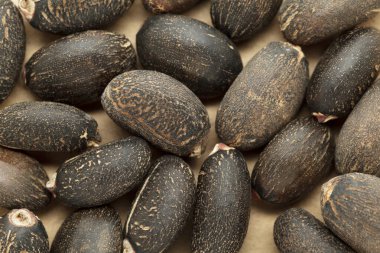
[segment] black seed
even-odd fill
[[[201,102],[188,88],[178,81],[164,74],[158,72],[141,70],[127,72],[115,78],[107,87],[102,97],[102,101],[103,107],[107,113],[117,124],[133,133],[137,133],[153,144],[164,150],[180,156],[198,156],[203,152],[210,126],[208,114],[205,107]]]
[[[222,141],[228,145],[244,150],[249,150],[259,148],[267,144],[273,137],[279,131],[296,116],[303,102],[308,80],[308,64],[300,48],[291,46],[291,44],[282,42],[272,42],[254,56],[247,65],[226,94],[221,103],[216,118],[216,130]]]
[[[91,116],[76,108],[68,105],[50,102],[21,102],[7,107],[0,111],[0,145],[7,147],[31,151],[60,152],[68,152],[86,149],[87,147],[97,145],[96,142],[100,142],[100,136],[97,130],[97,123]]]
[[[242,154],[236,149],[230,148],[223,144],[217,144],[213,152],[207,159],[202,166],[198,180],[196,207],[195,208],[193,233],[192,240],[192,252],[197,253],[236,253],[240,250],[247,232],[250,214],[250,180],[246,162]]]
[[[239,52],[232,42],[223,34],[209,25],[194,19],[185,16],[165,14],[151,17],[147,20],[137,35],[137,49],[140,61],[144,68],[159,71],[167,74],[177,79],[182,82],[192,90],[198,96],[205,99],[221,96],[225,93],[236,77],[240,72],[242,68],[242,63]]]
[[[165,13],[181,13],[188,10],[192,7],[197,3],[201,1],[199,0],[143,0],[144,7],[149,11],[156,14]]]
[[[168,155],[160,158],[153,164],[151,173],[145,182],[134,201],[132,208],[126,223],[124,246],[124,253],[130,253],[134,252],[145,253],[151,253],[164,252],[172,243],[183,229],[189,216],[193,209],[196,188],[193,174],[189,166],[181,159],[177,157]]]
[[[58,169],[55,181],[50,182],[48,186],[53,188],[57,198],[62,201],[67,205],[79,208],[97,206],[109,203],[124,195],[137,186],[142,183],[149,169],[151,153],[148,143],[141,139],[136,137],[130,137],[125,139],[113,142],[92,150],[86,152],[78,156],[68,160]]]
[[[52,245],[51,253],[62,253],[66,252],[85,253],[93,252],[102,253],[120,253],[122,249],[122,224],[119,215],[114,208],[106,206],[96,208],[79,210],[67,217],[57,233]]]

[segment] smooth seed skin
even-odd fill
[[[45,229],[41,221],[34,214],[29,211],[25,209],[16,209],[11,211],[4,216],[0,218],[0,251],[5,253],[6,252],[15,252],[19,253],[23,252],[38,253],[49,253],[49,243],[47,234]],[[30,223],[24,224],[26,220]]]
[[[307,211],[301,208],[292,208],[282,213],[276,220],[274,227],[274,240],[278,249],[282,253],[327,253],[325,252],[334,253],[354,253],[354,251],[337,237],[320,221]]]
[[[83,209],[75,212],[65,219],[64,223],[61,226],[52,244],[51,253],[120,253],[122,249],[122,224],[119,215],[115,209],[107,206],[106,206],[89,209]]]
[[[258,160],[255,165],[252,175],[252,187],[263,200],[273,204],[289,204],[299,199],[311,191],[330,171],[333,164],[334,154],[333,139],[330,131],[327,127],[320,124],[311,117],[297,119],[288,124],[282,131],[277,134],[260,155]]]
[[[134,252],[143,253],[152,253],[163,252],[172,244],[184,227],[193,208],[196,188],[194,176],[188,164],[178,157],[167,155],[158,159],[152,166],[152,170],[138,194],[134,202],[126,223],[125,230],[125,237],[124,246],[130,245],[133,249],[124,247],[124,253],[130,253]]]
[[[9,0],[0,0],[0,15],[1,19],[0,26],[0,54],[1,58],[0,67],[0,102],[4,101],[8,97],[16,83],[20,75],[23,61],[25,56],[26,38],[23,21],[21,16],[14,4]]]
[[[321,198],[322,216],[328,228],[356,251],[362,253],[369,253],[380,252],[380,208],[380,179],[374,176],[358,173],[352,173],[331,179],[330,181],[323,185],[322,190]]]
[[[295,44],[305,46],[315,44],[350,29],[374,16],[380,7],[380,2],[377,0],[343,0],[339,1],[319,0],[284,0],[279,12],[279,21],[281,26],[281,30],[287,40]]]
[[[224,33],[235,42],[241,42],[250,39],[265,27],[269,25],[276,15],[281,5],[282,0],[265,0],[267,1],[259,0],[211,0],[211,15],[213,24],[216,28]]]
[[[0,110],[0,145],[11,148],[32,151],[57,152],[69,152],[83,150],[97,142],[101,139],[97,129],[97,122],[89,115],[75,107],[63,104],[51,102],[20,102],[12,105]]]
[[[202,166],[198,179],[196,202],[193,225],[192,244],[192,252],[197,253],[236,253],[240,250],[247,232],[250,214],[250,180],[246,162],[243,156],[238,150],[229,148],[222,144],[218,144],[215,152],[209,156]]]
[[[130,8],[134,1],[135,0],[111,0],[113,1],[101,0],[82,1],[70,0],[19,0],[19,8],[29,22],[33,27],[42,31],[58,34],[71,34],[77,32],[102,28],[111,24],[115,21],[125,12]]]
[[[377,81],[364,95],[346,120],[341,130],[337,139],[335,158],[335,166],[338,172],[342,174],[353,172],[360,172],[380,176],[380,158],[379,154],[380,150],[380,119],[378,115],[380,115],[380,104],[377,102],[380,101],[380,81]]]
[[[170,152],[179,156],[196,156],[202,153],[210,127],[209,117],[206,108],[201,102],[188,88],[178,81],[164,74],[158,72],[142,70],[137,70],[124,73],[112,80],[105,90],[102,96],[102,105],[107,114],[121,127],[131,132],[139,135],[154,145],[165,151]]]
[[[225,35],[214,28],[200,21],[185,16],[165,14],[149,17],[140,30],[137,35],[137,50],[141,64],[146,69],[155,70],[166,74],[175,78],[183,83],[198,96],[203,99],[208,99],[222,96],[227,90],[242,69],[242,63],[240,55],[235,45]]]
[[[272,42],[256,54],[248,63],[226,94],[221,103],[217,113],[216,122],[216,131],[220,139],[227,145],[238,148],[242,150],[250,150],[262,147],[268,143],[274,136],[278,132],[295,117],[302,105],[308,81],[308,64],[300,48],[293,47],[291,44],[283,42]]]
[[[181,13],[187,11],[200,1],[201,0],[143,0],[143,2],[145,9],[155,14],[168,13]]]
[[[42,167],[39,162],[24,154],[0,147],[0,207],[10,209],[26,208],[33,211],[40,209],[48,205],[51,198],[51,193],[45,188],[46,183],[49,179],[45,171]]]
[[[307,90],[307,102],[309,107],[313,112],[322,114],[326,116],[333,116],[339,118],[346,118],[365,92],[371,86],[378,75],[380,68],[380,33],[377,29],[371,28],[357,28],[342,35],[335,40],[329,47],[318,64],[314,72]]]
[[[119,198],[142,183],[145,177],[148,172],[151,159],[151,151],[147,142],[140,138],[136,137],[130,137],[125,139],[109,143],[94,149],[68,160],[58,168],[55,184],[55,192],[57,199],[72,207],[81,208],[97,206],[109,203]]]
[[[81,105],[90,104],[99,101],[104,89],[113,78],[122,73],[136,68],[136,53],[130,41],[123,35],[118,35],[110,32],[102,31],[87,31],[62,38],[39,50],[32,56],[25,66],[26,74],[26,84],[40,99],[76,105]]]

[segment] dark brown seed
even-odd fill
[[[308,64],[300,48],[291,46],[291,44],[282,42],[272,42],[254,56],[247,65],[235,81],[221,102],[216,119],[216,130],[222,141],[228,145],[244,150],[249,150],[262,147],[268,143],[274,136],[279,131],[296,116],[303,102],[308,80]]]
[[[378,75],[380,68],[380,33],[377,29],[371,28],[359,28],[342,35],[330,45],[315,70],[307,91],[307,101],[308,105],[320,122],[324,123],[337,118],[346,118],[365,92],[372,84]]]
[[[268,0],[264,1],[260,0],[211,0],[211,13],[212,21],[215,27],[224,33],[235,42],[240,42],[251,38],[268,25],[272,21],[281,5],[282,0]]]
[[[125,73],[115,78],[107,87],[102,97],[102,101],[103,107],[107,113],[117,124],[131,132],[136,133],[163,150],[173,153],[180,156],[198,156],[203,152],[210,126],[208,114],[205,107],[201,102],[188,88],[178,81],[164,74],[158,72],[142,70],[138,70]]]
[[[145,177],[148,172],[151,158],[151,152],[148,144],[142,139],[135,137],[131,137],[110,143],[86,152],[80,155],[66,161],[58,170],[55,180],[49,182],[48,187],[52,188],[58,199],[62,201],[67,205],[79,208],[97,206],[109,203],[119,198],[143,182]]]
[[[25,252],[32,253],[49,253],[49,243],[47,234],[43,225],[41,221],[33,213],[26,209],[16,209],[11,211],[4,216],[0,218],[0,252],[9,253],[21,253]]]
[[[189,166],[181,159],[177,157],[168,155],[160,158],[153,164],[151,173],[145,182],[134,201],[133,205],[126,223],[124,246],[124,253],[151,253],[164,252],[172,243],[183,229],[193,208],[196,188],[194,176]]]
[[[195,211],[194,216],[192,242],[192,252],[197,253],[236,253],[240,250],[247,232],[250,214],[250,180],[246,162],[243,156],[238,150],[228,147],[223,144],[217,144],[214,150],[203,164],[199,175],[198,182]]]
[[[18,78],[19,78],[25,54],[26,37],[22,18],[17,9],[14,5],[11,0],[0,0],[0,15],[1,19],[0,26],[0,54],[1,58],[0,67],[0,102],[4,101],[10,93],[15,85]]]
[[[221,96],[225,93],[236,77],[240,72],[242,68],[242,63],[239,52],[232,42],[223,34],[214,28],[202,22],[185,16],[165,14],[151,17],[146,21],[140,30],[137,35],[137,50],[140,61],[144,68],[158,71],[169,75],[184,83],[187,86],[198,96],[206,99]]]
[[[380,81],[377,81],[365,94],[348,117],[341,130],[337,140],[335,159],[336,168],[340,174],[341,173],[360,172],[380,176],[380,155],[380,116]]]
[[[188,10],[192,7],[197,3],[201,1],[199,0],[143,0],[144,7],[149,11],[156,14],[165,13],[181,13]]]
[[[277,219],[274,226],[274,240],[280,252],[285,253],[331,253],[354,253],[354,251],[331,232],[325,225],[304,209],[300,208],[292,208],[282,213]]]
[[[284,0],[279,12],[279,20],[281,25],[281,29],[286,39],[295,44],[300,45],[309,45],[314,44],[338,34],[346,30],[350,29],[374,16],[380,7],[380,2],[377,0],[343,0],[337,1],[315,0]]]
[[[89,104],[100,100],[101,95],[109,82],[116,76],[124,72],[135,68],[136,64],[136,54],[130,41],[123,35],[118,35],[110,32],[102,31],[90,31],[79,33],[57,40],[48,46],[41,49],[35,53],[27,63],[25,67],[26,72],[25,79],[26,84],[40,99],[77,105]]]
[[[39,162],[26,155],[0,147],[0,173],[1,177],[0,182],[0,207],[9,209],[26,208],[30,210],[36,210],[46,206],[50,201],[51,196],[49,192],[45,187],[46,182],[48,181],[48,177],[45,171],[42,167]]]
[[[52,245],[51,253],[62,253],[66,252],[79,253],[97,252],[98,253],[120,253],[122,249],[122,224],[119,215],[114,208],[106,206],[98,207],[98,208],[79,210],[67,217],[57,233]]]
[[[326,224],[333,233],[339,237],[349,245],[356,251],[362,253],[369,253],[380,252],[380,179],[374,176],[358,173],[353,173],[334,178],[323,185],[321,198],[322,212],[323,217]]]
[[[255,165],[252,175],[252,187],[260,197],[262,199],[273,204],[287,204],[295,201],[302,197],[313,189],[330,171],[332,167],[334,155],[333,140],[329,129],[325,126],[319,124],[313,119],[308,117],[294,120],[285,127],[282,131],[277,134],[260,155],[259,159]]]
[[[69,152],[83,150],[88,147],[95,146],[100,142],[100,136],[97,129],[97,123],[91,116],[76,108],[68,105],[51,102],[21,102],[7,107],[0,111],[0,145],[11,148],[32,151],[59,152]]]
[[[33,27],[42,31],[58,34],[69,34],[77,32],[102,28],[116,21],[124,12],[128,10],[134,1],[135,0],[111,0],[113,1],[103,0],[80,1],[74,0],[19,0],[19,7],[24,16]]]

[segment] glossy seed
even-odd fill
[[[65,220],[58,231],[52,245],[51,253],[61,253],[66,252],[85,253],[91,252],[104,253],[120,253],[122,249],[122,224],[119,215],[116,210],[111,207],[104,206],[90,209],[83,209],[75,212],[65,219]]]
[[[274,227],[274,240],[279,251],[283,253],[302,253],[306,252],[311,253],[354,253],[354,251],[337,237],[320,221],[307,211],[301,208],[292,208],[282,213],[276,220]]]
[[[359,28],[342,35],[332,43],[324,54],[322,59],[318,64],[308,87],[307,96],[307,101],[308,105],[320,122],[324,123],[330,120],[347,117],[357,103],[365,92],[372,84],[378,75],[380,68],[380,33],[377,29],[371,28]]]
[[[34,27],[42,31],[58,34],[69,34],[77,32],[102,28],[109,25],[115,21],[126,11],[130,8],[134,0],[114,0],[110,1],[104,0],[78,1],[74,0],[19,0],[19,9],[29,23]]]
[[[86,152],[67,161],[61,165],[57,172],[56,179],[48,183],[48,187],[52,188],[58,199],[68,205],[79,208],[97,206],[109,203],[119,198],[142,183],[149,169],[151,153],[148,143],[141,139],[136,137],[130,137],[125,139],[116,141]]]
[[[51,102],[20,102],[12,105],[0,110],[0,145],[11,148],[32,151],[59,152],[69,152],[83,150],[88,147],[95,146],[100,142],[100,136],[97,129],[97,123],[91,116],[76,108],[68,105]]]
[[[369,253],[380,252],[380,196],[380,179],[374,176],[358,173],[352,173],[331,179],[330,181],[323,185],[321,199],[322,215],[326,224],[333,233],[339,237],[349,245],[356,251],[362,253]]]
[[[1,19],[0,24],[0,55],[1,59],[0,66],[0,102],[5,100],[11,92],[16,83],[19,78],[25,54],[26,37],[22,18],[17,9],[14,5],[11,0],[0,0],[0,15]]]
[[[262,147],[268,143],[274,136],[278,132],[296,116],[303,102],[308,80],[308,64],[300,48],[292,46],[291,44],[282,42],[272,42],[256,54],[249,62],[228,91],[222,101],[218,110],[216,120],[216,131],[221,140],[228,145],[244,150],[256,149]]]
[[[235,42],[240,42],[251,38],[264,28],[269,25],[275,16],[283,0],[269,0],[265,1],[259,0],[211,0],[211,13],[212,21],[215,27],[224,33]]]
[[[242,69],[242,63],[239,52],[232,42],[223,34],[214,28],[200,21],[184,16],[167,14],[150,17],[144,24],[137,35],[137,50],[141,64],[144,68],[158,71],[170,75],[183,83],[187,86],[197,95],[201,98],[206,99],[222,96],[227,90]]]
[[[274,137],[261,154],[253,170],[252,177],[252,187],[259,196],[262,199],[273,204],[287,204],[296,201],[312,190],[331,170],[334,156],[333,139],[329,129],[325,126],[319,124],[312,118],[307,117],[296,119],[290,123]]]
[[[111,81],[102,96],[102,105],[108,115],[119,125],[132,133],[136,133],[163,150],[181,156],[198,156],[203,152],[210,126],[209,117],[206,108],[201,102],[188,88],[178,81],[164,74],[158,72],[142,70],[137,70],[124,73]]]
[[[250,180],[246,162],[242,154],[237,150],[229,147],[223,144],[217,144],[214,150],[203,164],[198,179],[196,202],[193,225],[192,242],[192,253],[199,253],[207,252],[211,253],[236,253],[240,250],[247,232],[250,215]]]
[[[30,210],[37,210],[42,208],[49,204],[51,196],[49,192],[45,187],[46,182],[48,181],[48,177],[45,171],[42,167],[39,162],[24,154],[0,147],[0,173],[1,177],[0,182],[0,207],[9,209],[26,208]]]
[[[37,51],[26,64],[25,69],[25,81],[27,86],[40,98],[44,100],[66,103],[74,105],[81,105],[93,103],[99,101],[100,97],[108,83],[116,76],[124,72],[135,68],[136,64],[136,54],[130,41],[123,35],[118,35],[110,32],[102,31],[90,31],[79,33],[59,39],[47,46]]]
[[[341,130],[337,140],[335,158],[335,166],[339,173],[360,172],[380,176],[380,155],[380,105],[378,101],[380,101],[380,81],[377,81],[365,94],[348,117]]]
[[[188,10],[193,7],[196,3],[200,2],[200,0],[143,0],[144,7],[149,11],[156,14],[165,13],[181,13]]]
[[[26,209],[14,209],[1,218],[0,216],[0,248],[1,252],[8,253],[14,252],[21,253],[25,252],[36,253],[49,253],[49,243],[47,234],[45,229],[42,223],[37,216],[36,217],[33,213]]]
[[[377,0],[343,0],[337,1],[315,0],[284,0],[279,12],[279,19],[282,31],[286,39],[295,44],[300,45],[309,45],[314,44],[341,33],[346,30],[350,29],[372,17],[377,13],[380,7],[380,2]]]
[[[167,155],[158,159],[152,166],[151,172],[135,199],[127,220],[125,228],[124,253],[152,253],[163,252],[172,244],[184,227],[193,208],[196,188],[194,176],[188,164],[178,157]]]

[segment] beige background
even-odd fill
[[[273,242],[272,231],[274,222],[279,213],[287,208],[271,207],[256,201],[252,201],[250,227],[245,242],[241,250],[242,253],[254,252],[261,253],[278,252]],[[124,16],[107,30],[124,34],[135,44],[135,35],[149,14],[145,11],[140,0],[136,0],[132,7]],[[271,41],[284,40],[276,20],[275,19],[267,29],[248,42],[238,45],[244,64],[259,50]],[[46,227],[51,242],[64,218],[72,211],[54,200],[51,205],[43,211],[37,213]],[[114,124],[101,109],[100,104],[92,108],[83,108],[95,117],[99,124],[103,144],[129,135]],[[25,24],[27,32],[27,44],[26,61],[30,58],[33,53],[41,47],[58,38],[57,36],[42,33],[32,28],[29,24]],[[212,127],[206,152],[201,159],[188,160],[192,167],[197,176],[201,165],[204,160],[218,141],[214,129],[215,116],[218,103],[213,102],[206,105],[210,114]],[[22,80],[20,80],[9,98],[0,105],[0,109],[17,102],[36,99],[25,86]],[[320,218],[320,208],[319,199],[320,185],[315,190],[294,206],[303,207]],[[42,162],[50,177],[66,157],[54,155],[34,153],[33,156]],[[170,253],[178,252],[183,253],[191,252],[190,247],[191,229],[189,225],[184,232],[169,250]],[[210,5],[209,1],[204,1],[185,14],[210,24],[211,20],[209,13]],[[328,44],[324,44],[314,47],[303,48],[310,64],[310,74],[314,68],[319,57]],[[118,210],[124,222],[133,198],[133,192],[113,204]],[[245,154],[251,172],[258,152],[249,152]],[[380,28],[380,16],[365,24]],[[0,210],[3,214],[6,210]]]

